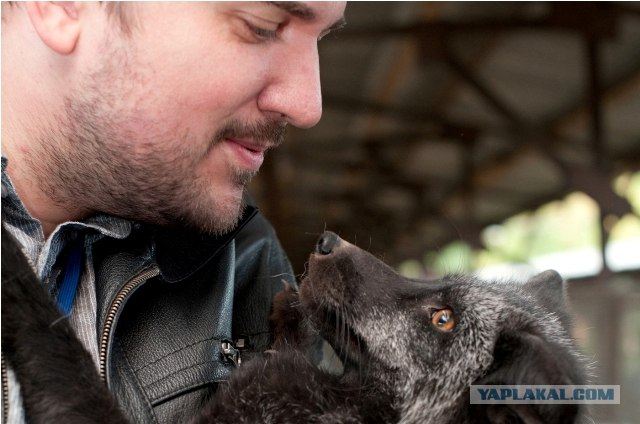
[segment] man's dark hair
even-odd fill
[[[124,2],[116,1],[114,2],[104,2],[105,10],[109,16],[117,21],[122,32],[127,35],[131,35],[133,27],[135,27],[134,10],[135,4]]]

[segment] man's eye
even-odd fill
[[[278,35],[277,29],[275,30],[267,29],[260,27],[254,25],[246,21],[247,28],[251,31],[254,36],[260,40],[267,41],[276,39]]]

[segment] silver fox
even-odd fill
[[[563,279],[554,271],[543,272],[525,283],[503,282],[488,283],[463,275],[451,275],[431,282],[404,278],[372,255],[330,233],[325,233],[319,240],[316,253],[310,257],[308,274],[301,287],[300,300],[306,314],[347,361],[365,368],[370,378],[388,386],[402,423],[520,422],[531,423],[558,423],[577,422],[587,414],[575,405],[469,405],[469,388],[471,384],[586,385],[586,364],[570,336],[570,316],[566,302]]]
[[[288,288],[274,299],[273,321],[275,334],[274,351],[243,364],[191,422],[349,423],[378,422],[426,423],[577,423],[586,415],[579,405],[470,405],[468,388],[473,384],[586,384],[585,364],[570,336],[570,317],[566,305],[562,278],[552,270],[538,275],[525,284],[484,282],[462,275],[427,281],[406,279],[372,255],[326,231],[318,241],[299,291]],[[3,229],[2,258],[2,352],[20,380],[28,422],[128,422],[101,382],[89,357],[39,285],[11,237]],[[321,370],[310,363],[305,352],[319,334],[331,344],[344,363],[344,372],[338,376]]]

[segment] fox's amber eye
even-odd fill
[[[435,311],[431,317],[431,321],[434,326],[440,330],[445,332],[449,332],[455,328],[455,321],[452,310],[448,308],[446,308]]]

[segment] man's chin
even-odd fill
[[[257,175],[257,171],[235,170],[232,175],[232,181],[236,186],[241,188],[243,192],[249,184],[253,178]]]
[[[238,184],[234,179],[225,185],[215,184],[211,181],[205,181],[196,182],[189,187],[183,187],[181,191],[168,199],[165,192],[165,200],[164,207],[146,208],[155,211],[155,219],[150,220],[155,224],[168,227],[186,227],[202,233],[213,235],[222,235],[235,229],[243,215],[246,208],[245,191],[245,184]],[[238,172],[233,176],[240,177]]]
[[[217,202],[208,209],[204,210],[193,209],[190,213],[190,218],[188,221],[189,226],[207,234],[216,236],[225,234],[236,228],[243,215],[247,205],[244,196],[240,195],[237,199],[227,199],[223,202]]]

